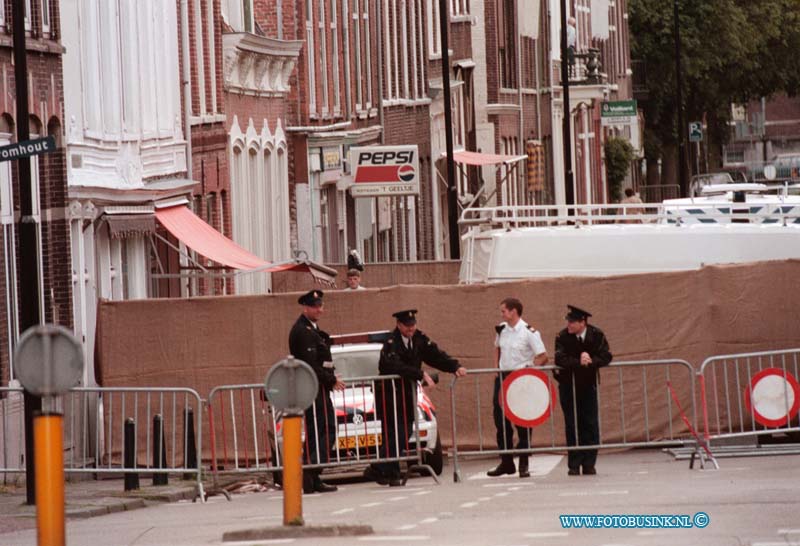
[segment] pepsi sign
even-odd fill
[[[388,196],[415,195],[419,194],[419,154],[417,145],[407,145],[405,146],[384,146],[354,147],[350,149],[353,183],[350,190],[352,197],[365,197]]]

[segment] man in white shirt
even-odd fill
[[[548,356],[539,332],[529,325],[521,318],[523,310],[522,302],[515,298],[505,298],[500,305],[500,311],[503,322],[496,327],[497,334],[495,340],[495,363],[501,370],[495,380],[493,402],[494,419],[497,430],[497,443],[500,450],[512,449],[514,425],[506,418],[501,392],[502,381],[509,373],[522,368],[535,365],[542,366],[548,362]],[[513,455],[501,455],[501,463],[486,474],[492,477],[516,473]],[[530,449],[529,429],[517,425],[518,441],[516,449]],[[525,478],[530,476],[528,468],[528,454],[519,457],[519,476]]]

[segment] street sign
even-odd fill
[[[0,147],[0,162],[29,157],[34,155],[38,155],[55,151],[56,149],[55,137],[50,136],[33,140],[29,140],[9,145]]]
[[[637,100],[623,100],[621,101],[604,101],[601,105],[601,123],[603,126],[612,125],[623,125],[632,124],[637,116]]]
[[[540,370],[525,368],[512,372],[503,382],[503,403],[507,419],[518,426],[533,427],[545,422],[550,415],[556,399],[555,390],[546,374]]]
[[[419,194],[419,154],[417,145],[407,145],[403,146],[385,146],[357,147],[351,148],[351,162],[354,182],[349,191],[353,197],[369,197],[415,195]]]
[[[792,374],[780,368],[768,368],[762,370],[753,376],[750,389],[745,391],[745,402],[747,409],[758,423],[768,427],[782,427],[795,418],[800,408],[800,386]]]
[[[703,139],[703,133],[702,122],[697,121],[695,122],[689,122],[689,142],[701,142]]]
[[[83,371],[83,354],[81,344],[69,330],[61,326],[46,324],[32,327],[24,332],[15,351],[16,376],[27,391],[37,396],[51,396],[61,394],[78,385]]]
[[[301,415],[314,401],[318,393],[318,380],[314,370],[306,363],[290,356],[275,364],[269,371],[265,379],[265,390],[267,398],[274,408],[288,415]]]

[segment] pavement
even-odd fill
[[[669,454],[656,450],[633,450],[619,453],[600,453],[597,476],[567,476],[565,458],[557,454],[536,455],[532,460],[532,478],[522,479],[515,475],[492,479],[485,474],[496,460],[462,460],[462,483],[452,481],[452,466],[446,466],[439,486],[430,477],[415,477],[404,487],[391,487],[351,480],[339,481],[339,492],[303,496],[304,514],[307,526],[371,525],[373,535],[321,538],[265,534],[256,540],[223,541],[223,534],[237,531],[279,528],[282,520],[282,492],[269,488],[252,488],[252,492],[233,495],[230,502],[223,496],[211,496],[204,505],[187,499],[155,505],[143,497],[145,509],[112,513],[89,519],[68,519],[68,544],[145,546],[164,545],[258,546],[276,544],[340,546],[357,544],[430,544],[448,546],[606,546],[615,545],[800,546],[800,455],[791,455],[722,459],[719,470],[688,469],[688,461],[675,461]],[[687,521],[702,523],[694,514],[707,513],[707,525],[700,528],[567,528],[559,516],[585,514],[688,515]],[[0,544],[11,546],[35,545],[35,531],[28,529],[0,533]],[[74,484],[88,492],[95,486],[91,481]],[[76,489],[68,489],[68,506],[78,506],[72,496]],[[80,493],[84,503],[93,498],[90,493]],[[99,488],[98,494],[119,497]]]

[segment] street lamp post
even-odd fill
[[[678,147],[678,178],[682,195],[686,197],[688,188],[685,166],[686,164],[686,155],[685,136],[686,128],[684,120],[682,93],[681,43],[679,25],[679,11],[678,0],[673,0],[675,55],[676,79],[676,108],[678,120],[677,125]]]
[[[567,27],[566,0],[560,0],[561,44],[562,109],[563,113],[562,126],[563,151],[565,179],[565,197],[567,205],[574,205],[574,175],[572,167],[572,142],[570,116],[571,117],[569,86],[569,62],[567,42]]]

